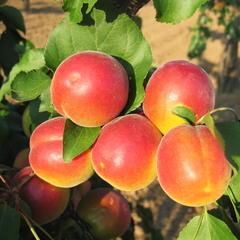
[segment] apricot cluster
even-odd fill
[[[100,177],[117,189],[127,191],[137,190],[146,187],[157,177],[162,188],[172,199],[182,204],[190,206],[199,206],[206,205],[215,201],[225,192],[231,177],[231,168],[224,154],[224,150],[216,136],[204,125],[196,124],[200,119],[214,108],[215,100],[214,89],[206,72],[198,66],[185,61],[174,61],[167,63],[156,70],[149,79],[146,88],[146,94],[143,103],[143,113],[139,114],[135,113],[119,116],[123,110],[128,100],[129,90],[128,75],[124,68],[115,58],[104,53],[93,51],[85,51],[71,56],[64,60],[55,71],[51,86],[51,97],[54,107],[61,116],[49,120],[39,125],[33,132],[30,138],[30,149],[29,160],[31,167],[36,175],[43,180],[56,187],[66,189],[77,186],[87,181],[95,171]],[[91,190],[82,198],[76,192],[77,200],[74,204],[80,217],[91,225],[93,234],[99,239],[109,239],[117,236],[126,230],[130,222],[130,212],[124,198],[117,192],[107,189]],[[91,127],[102,126],[100,134],[95,142],[89,149],[75,157],[69,162],[63,162],[63,141],[64,127],[66,117],[81,127]],[[183,118],[174,114],[173,109],[177,106],[183,106],[191,110],[195,117],[195,121],[191,125]]]
[[[165,134],[157,150],[157,172],[159,183],[168,196],[177,202],[189,206],[201,206],[206,205],[215,201],[222,196],[228,186],[231,176],[231,168],[224,154],[224,150],[219,141],[206,126],[193,124],[195,126],[183,125],[188,123],[186,120],[174,114],[171,109],[179,105],[187,107],[194,113],[196,122],[202,117],[214,108],[215,99],[213,87],[205,71],[200,67],[185,61],[172,61],[157,69],[150,78],[146,88],[146,95],[143,104],[143,109],[146,116],[158,127],[161,132]]]

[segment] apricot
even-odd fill
[[[105,188],[98,188],[91,191],[83,197],[78,206],[77,212],[81,219],[90,225],[90,230],[95,237],[100,240],[108,240],[116,237],[122,234],[126,231],[130,224],[131,219],[131,215],[129,207],[127,202],[123,196],[119,193],[111,189]]]
[[[178,125],[187,123],[184,119],[172,113],[172,110],[175,106],[182,105],[191,109],[195,115],[196,121],[208,112],[213,109],[215,102],[215,96],[213,87],[205,71],[200,67],[186,61],[180,60],[176,61],[172,61],[165,64],[159,68],[152,74],[146,87],[146,93],[143,105],[144,114],[158,127],[160,131],[164,134],[173,127]]]
[[[206,126],[200,125],[195,127],[187,125],[181,125],[172,129],[163,137],[158,150],[158,164],[157,162],[158,179],[161,186],[168,196],[177,202],[189,206],[201,206],[209,204],[220,198],[224,193],[228,186],[231,176],[231,168],[225,156],[222,146],[216,137],[214,137]]]
[[[37,175],[44,180],[55,186],[62,187],[72,187],[77,185],[85,181],[92,176],[93,172],[91,161],[91,148],[85,151],[77,156],[70,162],[64,162],[63,157],[63,138],[65,119],[62,117],[57,117],[44,122],[37,127],[33,132],[30,138],[30,150],[29,159],[30,165],[35,173]]]
[[[13,167],[21,169],[22,168],[29,166],[29,153],[30,149],[29,148],[25,148],[21,150],[16,156],[14,160]]]
[[[128,76],[124,68],[116,59],[102,52],[90,51],[85,51],[73,55],[64,60],[58,67],[55,72],[52,80],[51,89],[51,97],[53,105],[58,113],[70,119],[78,125],[88,127],[93,127],[100,126],[105,124],[117,116],[123,109],[127,102],[129,87]]]
[[[66,188],[60,188],[52,185],[46,182],[35,175],[23,184],[20,189],[19,192],[20,197],[27,203],[31,210],[32,217],[37,223],[41,224],[45,224],[50,222],[58,218],[63,213],[67,206],[69,200],[70,194],[70,190]],[[29,167],[24,168],[15,175],[12,180],[12,183],[16,185],[26,180],[32,172],[32,169]]]
[[[116,188],[122,190],[136,190],[147,186],[156,178],[156,154],[157,148],[162,136],[156,127],[146,118],[138,114],[129,114],[115,119],[103,127],[97,140],[93,147],[92,156],[93,167],[98,175],[107,182]]]

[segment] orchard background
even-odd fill
[[[199,213],[198,208],[188,208],[176,203],[170,199],[164,194],[156,181],[145,189],[129,193],[123,192],[124,196],[131,202],[134,208],[133,217],[136,222],[135,237],[136,240],[147,239],[151,234],[146,232],[149,230],[144,218],[147,219],[146,214],[150,210],[153,215],[154,228],[167,240],[174,240],[178,235],[181,228],[195,215]],[[189,60],[187,54],[192,34],[189,29],[196,24],[199,14],[198,10],[191,18],[175,25],[157,22],[155,19],[155,11],[153,6],[150,2],[140,10],[137,15],[142,18],[142,31],[145,37],[152,49],[153,59],[154,65],[158,66],[166,62],[178,59],[182,59]],[[23,14],[26,26],[26,38],[32,41],[36,48],[40,48],[45,47],[47,39],[54,28],[63,18],[65,14],[61,8],[61,4],[50,0],[31,0],[30,10],[26,11],[23,7],[23,1],[9,0],[8,5],[18,8]],[[213,16],[214,21],[212,24],[212,38],[207,46],[207,48],[200,59],[194,59],[190,61],[203,67],[208,73],[216,88],[220,70],[219,59],[221,58],[224,47],[224,41],[221,27],[216,24],[217,18]],[[216,107],[221,106],[232,107],[240,114],[240,89],[238,85],[232,92],[219,94],[216,99]],[[141,212],[137,211],[136,204],[144,207],[146,211],[144,216],[141,216]],[[223,113],[220,118],[228,119],[228,113]],[[238,70],[238,76],[240,76],[240,67]]]

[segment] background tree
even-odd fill
[[[232,91],[237,82],[239,78],[237,75],[238,59],[238,45],[240,38],[240,0],[211,0],[206,3],[200,7],[200,14],[196,24],[197,25],[190,29],[193,33],[192,39],[189,48],[188,52],[188,56],[190,59],[195,58],[200,58],[205,50],[209,39],[213,38],[213,35],[211,33],[212,26],[213,16],[216,16],[218,25],[223,27],[224,41],[224,47],[221,58],[219,62],[220,68],[220,72],[218,80],[218,88],[219,92]]]

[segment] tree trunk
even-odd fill
[[[23,0],[24,9],[27,11],[31,10],[30,9],[30,0]]]
[[[220,93],[225,92],[230,92],[232,91],[237,80],[237,71],[238,51],[238,41],[235,39],[229,38],[224,49],[223,55],[220,67],[220,75],[219,84],[218,88]]]

